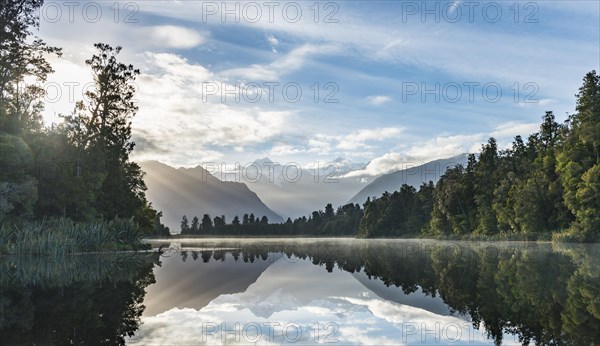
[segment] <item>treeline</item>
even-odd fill
[[[241,236],[291,235],[314,236],[353,236],[357,234],[360,221],[362,214],[362,210],[358,204],[348,204],[335,210],[331,204],[327,204],[324,210],[313,211],[308,218],[304,216],[293,220],[289,218],[283,223],[270,224],[266,216],[256,217],[252,214],[244,214],[241,220],[236,214],[231,223],[226,223],[225,216],[218,216],[213,219],[205,213],[201,221],[195,215],[190,223],[186,215],[182,216],[181,227],[181,235],[188,235]]]
[[[404,185],[399,192],[386,193],[381,197],[366,203],[364,215],[360,225],[359,236],[368,237],[415,235],[442,237],[497,237],[523,239],[550,239],[583,242],[600,242],[600,77],[593,71],[584,76],[584,82],[577,95],[576,113],[569,116],[568,120],[562,124],[556,123],[553,112],[546,112],[539,130],[524,140],[521,136],[517,136],[509,149],[499,151],[495,139],[491,137],[478,156],[470,155],[466,167],[458,166],[448,169],[433,188],[432,184],[423,185],[417,193],[414,188]]]
[[[146,199],[143,172],[129,157],[135,145],[131,139],[131,121],[138,109],[134,100],[135,87],[133,83],[140,71],[116,60],[121,48],[102,44],[95,44],[97,51],[86,63],[93,77],[93,85],[82,95],[85,101],[76,102],[72,114],[62,115],[64,122],[45,127],[42,120],[44,89],[42,85],[53,70],[46,57],[61,54],[60,48],[49,47],[31,32],[39,26],[38,12],[43,2],[32,0],[19,1],[7,0],[0,5],[0,125],[0,154],[2,158],[0,177],[0,223],[17,225],[21,222],[63,217],[80,222],[88,222],[96,220],[131,219],[146,234],[169,235],[168,229],[160,223],[161,213],[156,211]]]

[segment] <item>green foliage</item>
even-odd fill
[[[86,61],[94,77],[94,85],[86,91],[86,103],[76,102],[73,114],[65,115],[63,124],[44,127],[41,118],[43,90],[34,83],[46,81],[47,74],[54,72],[46,59],[49,54],[60,54],[60,49],[49,47],[31,32],[39,26],[39,10],[43,2],[39,0],[6,0],[0,4],[0,120],[0,154],[2,158],[0,174],[0,218],[20,231],[13,237],[13,241],[23,241],[23,250],[36,248],[40,251],[48,244],[61,241],[63,236],[77,241],[83,249],[104,248],[106,243],[121,244],[128,242],[135,247],[141,233],[168,236],[169,232],[160,222],[160,215],[146,200],[143,173],[137,164],[128,158],[135,145],[131,140],[131,120],[137,110],[133,99],[135,90],[134,81],[138,71],[131,66],[116,61],[121,48],[96,43],[98,52]],[[78,221],[82,225],[70,225],[66,222],[58,222],[59,231],[37,230],[36,225],[43,224],[45,219],[64,217]],[[113,221],[106,223],[102,219],[125,219],[129,221]]]
[[[405,184],[401,186],[400,190],[390,194],[385,192],[381,198],[370,200],[365,203],[365,212],[360,222],[359,233],[359,237],[391,237],[416,236],[423,231],[429,221],[433,204],[433,194],[434,186],[432,181],[428,184],[423,184],[417,193],[415,188]]]
[[[600,240],[600,192],[599,183],[600,119],[600,79],[593,70],[584,77],[584,83],[578,95],[577,114],[573,114],[565,124],[558,125],[552,112],[545,112],[539,132],[531,135],[526,143],[518,135],[509,150],[498,153],[496,143],[493,137],[482,149],[478,159],[471,155],[467,168],[455,167],[448,170],[437,183],[434,193],[434,203],[428,230],[424,234],[443,237],[473,235],[488,237],[500,236],[515,239],[543,239],[554,233],[553,239],[560,241],[592,242]]]
[[[145,234],[132,219],[114,219],[110,221],[76,222],[67,218],[59,218],[50,220],[32,221],[3,221],[0,225],[0,254],[6,254],[21,255],[26,254],[58,256],[78,252],[126,250],[134,250],[147,247],[141,242]]]
[[[39,11],[43,3],[43,0],[5,0],[0,3],[0,130],[16,135],[28,134],[37,131],[41,128],[40,113],[42,108],[41,97],[45,95],[45,90],[35,82],[45,82],[46,76],[54,71],[45,57],[54,54],[60,56],[60,49],[48,46],[40,39],[33,35],[32,29],[37,29],[39,25]]]
[[[569,122],[562,135],[562,141],[557,160],[557,169],[564,191],[564,199],[566,205],[575,217],[575,221],[571,223],[565,238],[580,241],[600,241],[600,201],[598,183],[600,172],[598,168],[600,164],[600,77],[593,71],[584,76],[584,83],[579,91],[576,109],[577,113],[570,116]]]

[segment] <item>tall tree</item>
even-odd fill
[[[213,224],[211,218],[209,214],[204,214],[203,218],[201,222],[201,229],[203,233],[208,233],[212,231],[213,229]]]
[[[92,167],[105,174],[97,194],[95,206],[99,213],[105,217],[135,217],[139,223],[144,223],[146,218],[141,211],[148,208],[148,203],[145,197],[146,186],[143,180],[143,173],[139,165],[129,160],[129,156],[135,145],[131,140],[131,121],[138,109],[134,99],[135,87],[134,82],[139,70],[118,61],[116,56],[121,52],[121,47],[112,47],[106,44],[100,43],[94,45],[98,52],[85,62],[91,68],[94,80],[93,88],[86,92],[87,103],[81,106],[82,110],[76,120],[72,119],[77,127],[83,126],[88,147],[87,153],[89,158],[88,166]]]
[[[494,234],[498,232],[496,216],[492,208],[493,198],[493,192],[497,186],[496,172],[498,165],[498,152],[496,140],[490,137],[487,144],[483,146],[477,163],[474,170],[475,178],[475,200],[477,207],[477,232],[484,234]]]
[[[199,220],[197,216],[194,216],[191,223],[190,232],[192,234],[199,234],[200,232],[200,225]]]
[[[60,56],[60,49],[48,46],[31,31],[39,27],[38,9],[44,4],[42,0],[5,0],[0,3],[0,156],[2,157],[0,173],[0,217],[14,217],[21,218],[34,216],[34,206],[38,199],[37,176],[34,165],[35,149],[32,144],[41,134],[42,127],[41,114],[43,107],[42,98],[45,90],[36,84],[46,81],[47,75],[54,71],[46,59],[46,55],[53,54]]]
[[[568,126],[563,135],[563,142],[558,155],[557,168],[564,190],[564,196],[565,204],[576,217],[570,228],[570,233],[576,240],[585,241],[600,241],[600,190],[598,174],[600,169],[600,77],[594,70],[584,76],[583,85],[579,90],[577,97],[576,113],[570,116]]]
[[[32,30],[39,28],[39,9],[43,4],[43,0],[3,0],[0,4],[0,130],[19,135],[34,130],[39,130],[41,126],[40,112],[42,108],[41,98],[44,94],[44,89],[35,82],[46,82],[46,76],[54,71],[45,57],[49,54],[55,54],[60,56],[61,52],[58,48],[48,46],[43,41],[33,34]],[[32,78],[34,83],[25,83],[25,78]]]
[[[181,234],[190,234],[190,227],[188,219],[186,215],[183,215],[180,225]]]

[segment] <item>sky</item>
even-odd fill
[[[189,167],[212,162],[243,165],[264,157],[283,164],[293,162],[306,167],[340,157],[355,163],[369,163],[364,172],[374,175],[388,172],[406,162],[424,162],[479,150],[491,135],[497,139],[501,148],[506,148],[516,134],[526,136],[537,130],[545,111],[553,110],[559,122],[575,111],[575,96],[586,72],[600,69],[600,3],[596,1],[323,1],[125,1],[46,2],[40,12],[41,23],[38,35],[51,45],[63,47],[63,58],[50,58],[56,72],[46,81],[46,123],[60,122],[60,114],[68,114],[92,78],[84,62],[94,54],[93,43],[100,42],[123,47],[120,60],[141,69],[136,81],[138,113],[133,122],[133,139],[136,143],[133,160],[156,160],[178,167]]]

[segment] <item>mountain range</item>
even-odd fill
[[[314,210],[323,209],[328,202],[335,207],[351,203],[363,204],[368,197],[378,197],[386,191],[391,192],[398,190],[403,183],[417,188],[424,182],[432,181],[435,183],[448,167],[467,163],[468,154],[462,154],[451,158],[438,160],[418,165],[405,164],[406,168],[375,177],[354,176],[346,174],[364,168],[365,164],[356,164],[339,157],[330,164],[318,167],[302,168],[295,164],[281,164],[266,158],[256,160],[250,165],[225,172],[211,172],[200,166],[192,168],[175,168],[156,161],[141,161],[140,165],[146,173],[145,180],[148,187],[147,197],[156,209],[163,212],[162,222],[175,233],[179,232],[182,216],[187,215],[189,222],[195,216],[201,218],[206,213],[212,217],[224,215],[229,223],[235,215],[241,217],[246,213],[252,213],[258,217],[267,216],[270,222],[282,222],[288,217],[295,218],[308,215]]]
[[[341,176],[353,169],[363,168],[364,164],[352,164],[339,158],[330,163],[305,169],[300,168],[294,164],[278,163],[266,158],[254,161],[252,171],[240,175],[241,180],[265,202],[270,207],[281,216],[295,218],[308,215],[314,210],[323,209],[328,202],[337,207],[346,204],[352,196],[367,184],[359,177],[345,178]],[[258,179],[256,173],[258,167],[262,173]]]
[[[267,216],[270,222],[282,222],[283,218],[264,204],[255,192],[251,191],[246,184],[235,182],[225,182],[220,180],[201,167],[177,169],[156,161],[139,162],[141,167],[146,174],[144,179],[148,188],[146,194],[148,199],[156,209],[163,212],[162,222],[171,229],[171,233],[178,233],[180,229],[180,221],[185,214],[191,223],[193,216],[197,216],[201,219],[204,214],[208,214],[212,217],[225,215],[227,223],[231,221],[233,217],[237,215],[241,218],[245,213],[252,213],[258,217]]]

